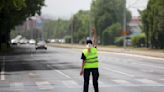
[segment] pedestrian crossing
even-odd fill
[[[82,88],[83,86],[83,81],[67,80],[61,80],[59,84],[59,82],[52,81],[54,82],[50,81],[33,81],[33,83],[27,85],[26,83],[20,82],[15,82],[9,83],[9,86],[7,86],[11,89],[20,90],[27,89],[25,88],[32,86],[30,87],[34,87],[39,90],[52,90],[56,88]],[[139,86],[146,87],[152,86],[155,87],[164,87],[164,80],[162,79],[155,80],[147,79],[135,79],[131,80],[119,79],[113,79],[108,81],[99,80],[99,86],[100,88],[109,87],[121,86],[122,87],[141,87]],[[91,87],[90,85],[91,88],[92,86],[92,79],[90,82]],[[0,87],[1,89],[1,84]]]
[[[40,82],[36,82],[37,87],[40,89],[53,89],[54,88],[53,85],[49,84],[51,83],[47,81],[42,81]]]

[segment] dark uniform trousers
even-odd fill
[[[98,68],[93,68],[89,69],[84,69],[84,85],[83,89],[84,87],[83,92],[88,92],[89,84],[89,80],[91,72],[92,74],[93,84],[95,92],[99,92],[98,83],[99,73]]]

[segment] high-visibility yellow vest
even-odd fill
[[[91,68],[98,68],[99,64],[98,57],[98,53],[96,48],[91,48],[91,50],[92,51],[88,52],[88,49],[84,49],[83,51],[84,55],[86,58],[85,62],[84,69]]]

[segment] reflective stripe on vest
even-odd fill
[[[84,49],[83,52],[86,58],[84,68],[98,68],[98,56],[97,49],[95,48],[91,48],[91,52],[89,54],[88,49]]]

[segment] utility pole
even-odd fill
[[[91,10],[89,13],[89,37],[91,38],[92,37],[91,32],[91,24],[92,26],[91,21]]]
[[[71,23],[72,21],[71,28],[71,33],[72,39],[71,40],[71,44],[73,44],[73,36],[74,24],[74,18],[72,18],[72,19]]]
[[[123,17],[123,47],[126,48],[126,0],[124,0],[124,4]]]

